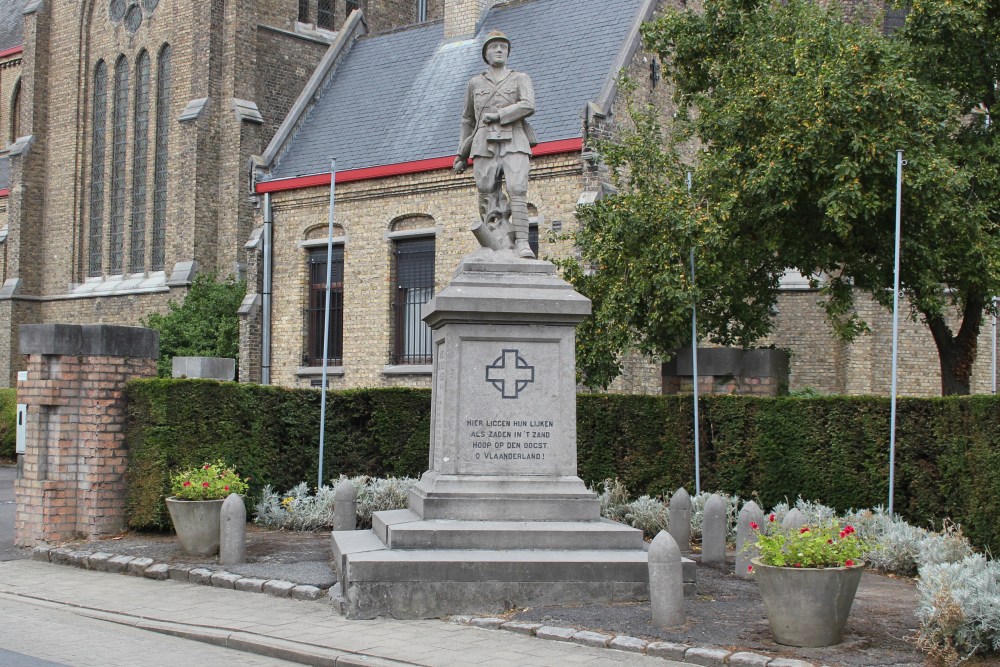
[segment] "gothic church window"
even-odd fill
[[[142,50],[136,61],[133,127],[132,195],[130,253],[129,271],[133,273],[143,272],[145,265],[146,210],[147,206],[147,169],[149,140],[150,62],[148,52]]]
[[[114,101],[112,128],[112,159],[109,240],[109,274],[120,275],[123,271],[126,195],[127,186],[126,169],[127,134],[129,83],[129,67],[125,56],[120,56],[115,66],[113,97]]]
[[[105,173],[106,123],[107,99],[107,67],[104,61],[99,61],[95,69],[94,78],[92,116],[92,132],[90,190],[90,213],[88,276],[100,276],[102,272],[102,252],[103,230]]]
[[[10,127],[10,142],[14,142],[19,136],[19,121],[21,105],[21,81],[19,78],[14,87],[11,104]]]
[[[171,45],[163,45],[158,61],[156,104],[155,146],[154,169],[153,206],[151,253],[151,270],[160,271],[164,270],[165,250],[168,172],[167,167],[170,113]]]

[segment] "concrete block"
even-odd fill
[[[159,355],[159,332],[151,329],[102,324],[92,325],[50,324],[31,324],[19,326],[19,342],[21,354],[108,356],[157,359]]]
[[[70,565],[70,555],[72,552],[71,548],[61,547],[50,550],[48,559],[51,563],[63,565]]]
[[[336,487],[334,497],[334,531],[352,531],[357,529],[357,488],[348,478],[343,478]]]
[[[731,667],[767,667],[771,660],[771,657],[749,652],[737,652],[729,656],[728,663]]]
[[[240,578],[234,585],[235,590],[259,593],[263,591],[263,587],[267,580],[255,578]]]
[[[75,567],[84,568],[87,560],[92,553],[88,551],[72,551],[69,555],[69,564]]]
[[[541,626],[536,631],[535,636],[541,639],[548,639],[560,641],[571,641],[573,637],[577,633],[576,629],[551,626]]]
[[[618,635],[608,644],[608,648],[625,651],[639,653],[643,653],[648,645],[647,641],[639,638],[622,635]]]
[[[188,582],[190,583],[206,585],[211,585],[211,579],[214,572],[211,570],[204,568],[194,568],[189,571],[188,576]]]
[[[506,619],[494,617],[487,617],[485,618],[474,618],[468,623],[474,627],[497,629],[501,627],[506,621]]]
[[[677,661],[683,661],[685,657],[686,652],[690,647],[686,645],[669,642],[652,642],[647,645],[646,650],[647,655]]]
[[[768,667],[815,667],[814,663],[801,660],[786,658],[774,658],[768,663]]]
[[[190,571],[194,568],[184,565],[169,565],[168,570],[169,578],[172,580],[182,582],[189,582]]]
[[[450,623],[465,625],[470,623],[475,617],[470,615],[453,615],[447,618]]]
[[[127,570],[128,574],[135,576],[142,576],[147,568],[154,563],[153,559],[145,557],[138,557],[129,562]]]
[[[107,567],[106,571],[110,573],[120,573],[127,572],[130,561],[136,560],[134,556],[129,556],[117,555],[119,556],[114,556],[107,561]]]
[[[687,650],[685,654],[684,661],[690,663],[707,667],[725,667],[730,652],[720,649],[696,647]]]
[[[47,546],[37,546],[32,549],[31,555],[31,559],[44,562],[50,562],[50,554],[51,548]]]
[[[235,359],[211,357],[173,357],[172,362],[172,378],[189,378],[212,379],[223,381],[233,381],[235,377]]]
[[[537,629],[543,626],[537,623],[513,622],[507,622],[502,625],[501,629],[525,635],[534,636]]]
[[[651,621],[654,626],[660,628],[678,627],[685,623],[683,571],[680,549],[671,534],[661,530],[652,542],[648,555],[649,585],[651,608]]]
[[[239,494],[231,493],[222,504],[220,516],[219,562],[223,565],[243,564],[246,560],[246,508],[243,498]]]
[[[169,565],[162,563],[158,563],[151,565],[145,569],[142,576],[145,578],[156,580],[165,580],[169,578]]]
[[[211,585],[214,587],[229,589],[234,589],[236,582],[243,578],[243,576],[227,572],[214,572],[211,577]]]
[[[107,571],[107,562],[114,555],[106,552],[98,552],[90,555],[86,560],[85,565],[86,569],[98,571]]]
[[[287,581],[277,580],[270,580],[265,583],[262,590],[266,594],[280,598],[289,598],[291,595],[291,591],[295,588],[296,584]]]
[[[571,639],[571,642],[592,647],[605,648],[614,637],[604,634],[588,631],[581,631],[574,634]]]
[[[308,585],[296,585],[291,591],[291,598],[296,600],[311,601],[320,599],[324,595],[324,591],[316,586]]]

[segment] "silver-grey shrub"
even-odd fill
[[[956,562],[927,564],[920,568],[918,587],[920,594],[917,615],[921,626],[917,636],[919,645],[940,661],[955,665],[971,655],[1000,652],[1000,562],[987,560],[983,555],[975,554]]]
[[[635,528],[642,530],[646,537],[653,538],[662,530],[667,530],[667,505],[659,499],[644,495],[624,505],[623,509],[624,515],[624,522]]]
[[[366,528],[371,527],[372,515],[375,512],[406,508],[408,504],[408,492],[418,480],[410,477],[394,478],[371,478],[366,476],[359,478],[350,478],[358,486],[357,509],[358,528]]]
[[[619,522],[625,522],[626,506],[630,502],[629,492],[623,483],[616,478],[604,479],[599,492],[591,486],[591,491],[597,492],[600,503],[600,513],[602,517]]]
[[[323,486],[314,494],[310,494],[308,483],[302,482],[281,496],[269,485],[265,486],[261,499],[255,506],[255,522],[270,528],[305,531],[332,528],[333,524],[335,487]],[[409,489],[418,481],[410,477],[398,478],[372,478],[365,475],[348,479],[358,490],[358,528],[370,527],[372,512],[406,508]]]

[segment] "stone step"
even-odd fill
[[[422,520],[414,513],[408,510],[375,513],[373,517],[373,531],[390,549],[450,549],[483,550],[547,549],[562,550],[642,550],[644,546],[642,531],[610,520],[586,521],[484,521]]]

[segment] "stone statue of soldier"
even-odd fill
[[[535,257],[528,243],[527,195],[529,176],[531,149],[537,142],[533,129],[526,119],[534,113],[534,92],[529,75],[508,69],[507,64],[511,42],[502,32],[494,31],[489,34],[482,48],[482,56],[490,69],[469,80],[465,98],[460,146],[454,162],[454,172],[463,173],[471,156],[478,195],[480,219],[472,228],[481,245],[495,250],[512,249],[518,257],[528,259]],[[507,196],[503,192],[505,184]]]

